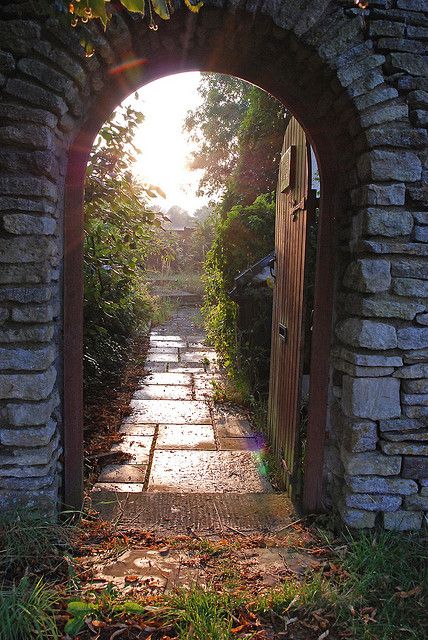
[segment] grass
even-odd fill
[[[232,638],[233,612],[237,605],[236,599],[227,594],[221,594],[200,588],[194,587],[188,591],[183,590],[171,597],[168,603],[168,611],[165,615],[166,619],[172,622],[180,640],[228,640]]]
[[[2,515],[0,519],[0,570],[4,576],[11,576],[15,578],[30,570],[36,573],[41,570],[46,573],[60,564],[63,560],[62,553],[70,547],[71,526],[64,524],[54,523],[40,516],[17,511]]]
[[[58,600],[57,594],[40,579],[33,584],[28,577],[24,576],[18,584],[14,584],[8,587],[3,587],[0,591],[0,640],[56,640],[59,636],[55,616]]]

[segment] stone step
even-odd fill
[[[190,530],[200,533],[214,533],[219,534],[234,531],[249,533],[255,532],[274,533],[291,523],[296,517],[291,501],[286,493],[217,494],[143,493],[126,492],[118,493],[101,489],[92,493],[92,507],[98,511],[103,519],[117,521],[123,526],[134,526],[153,531],[177,534],[185,534]]]

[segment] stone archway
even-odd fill
[[[325,495],[351,526],[372,526],[380,513],[387,528],[419,528],[426,510],[427,446],[423,444],[427,369],[426,262],[427,214],[423,212],[422,161],[426,141],[425,58],[405,52],[395,36],[421,43],[427,18],[417,3],[397,2],[394,14],[376,8],[363,13],[337,1],[280,3],[271,0],[256,14],[252,6],[233,11],[209,1],[198,16],[180,10],[154,33],[125,12],[118,14],[106,34],[92,32],[96,55],[86,60],[74,33],[59,29],[53,20],[37,20],[22,3],[2,7],[0,33],[3,44],[0,111],[7,124],[0,129],[2,143],[0,189],[3,229],[0,245],[4,266],[2,280],[2,346],[0,460],[1,498],[5,506],[24,504],[54,509],[61,475],[58,463],[62,445],[65,449],[66,502],[76,503],[80,494],[81,441],[79,437],[81,404],[79,373],[81,365],[81,277],[82,189],[87,156],[98,129],[115,106],[134,89],[158,77],[185,70],[207,70],[232,74],[259,85],[284,102],[300,121],[317,153],[323,190],[318,279],[329,284],[316,305],[319,321],[314,323],[315,355],[324,374],[317,383],[318,403],[313,425],[326,445],[307,462],[307,468],[317,468],[327,487],[317,486],[317,507]],[[65,223],[65,253],[61,239]]]

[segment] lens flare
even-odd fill
[[[145,65],[148,61],[147,59],[139,58],[133,58],[111,68],[108,73],[111,75],[117,75],[123,73],[139,66]]]

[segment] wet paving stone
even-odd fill
[[[149,460],[149,456],[153,440],[153,437],[143,436],[134,434],[132,435],[125,435],[121,442],[113,445],[111,449],[112,453],[123,453],[130,456],[129,461],[130,464],[148,464]]]
[[[205,373],[205,367],[200,363],[178,362],[180,363],[170,363],[168,366],[168,372],[183,373],[189,373],[187,372],[196,373]]]
[[[91,491],[96,492],[135,493],[141,493],[144,489],[144,484],[140,483],[132,483],[110,482],[97,482]]]
[[[273,491],[266,479],[259,473],[256,460],[253,453],[245,451],[155,451],[153,460],[148,489],[149,492],[215,493],[238,493],[267,492]]]
[[[169,385],[192,386],[192,375],[189,373],[177,373],[169,372],[167,373],[156,373],[150,374],[143,379],[142,381],[141,388],[147,384],[154,385]]]
[[[208,406],[206,403],[199,401],[177,400],[132,400],[130,404],[136,414],[141,418],[141,422],[152,423],[175,424],[211,424],[211,418]]]
[[[179,351],[179,347],[163,346],[157,346],[155,347],[151,345],[148,351],[147,358],[150,359],[151,355],[156,355],[160,353],[171,354],[179,356],[178,355]]]
[[[148,466],[145,464],[138,465],[126,464],[112,464],[103,468],[99,477],[99,482],[104,483],[104,482],[125,483],[144,483]]]
[[[173,400],[192,400],[192,390],[191,386],[171,385],[145,385],[144,387],[136,391],[133,396],[134,400],[158,399]]]
[[[145,365],[145,369],[149,372],[156,373],[160,373],[167,372],[167,363],[163,362],[147,362],[146,360]]]
[[[159,430],[156,445],[156,449],[173,450],[216,450],[215,436],[213,427],[207,424],[191,425],[186,425],[177,424],[173,425],[159,425]]]

